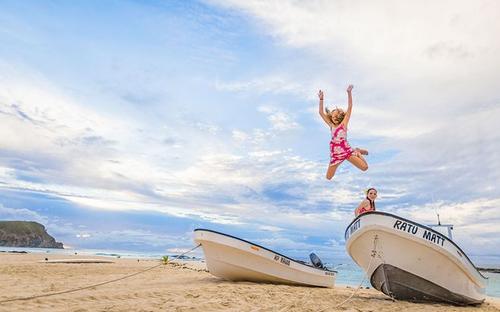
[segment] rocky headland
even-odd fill
[[[48,234],[44,226],[40,223],[29,221],[0,221],[0,246],[9,247],[23,247],[46,248],[63,248],[63,243],[57,242],[52,236]]]

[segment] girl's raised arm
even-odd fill
[[[349,120],[351,115],[352,109],[352,93],[353,85],[349,85],[346,91],[347,91],[348,97],[348,107],[344,118],[342,122],[346,128],[347,128]]]
[[[318,94],[319,100],[319,113],[322,118],[329,127],[332,127],[332,122],[327,114],[325,113],[323,103],[324,95],[322,90],[319,90]]]

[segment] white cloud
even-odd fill
[[[279,227],[268,225],[262,225],[257,228],[262,231],[275,232],[279,232],[283,231],[283,229]]]
[[[295,241],[288,238],[282,237],[275,237],[277,238],[273,238],[259,239],[259,243],[265,246],[271,246],[269,247],[274,248],[278,247],[283,249],[296,250],[300,249],[305,250],[310,250],[314,248],[314,246],[310,244]]]
[[[13,179],[15,175],[15,171],[13,168],[5,167],[0,167],[0,177],[2,180]]]
[[[166,236],[162,234],[152,232],[147,230],[131,229],[123,229],[125,230],[99,231],[89,233],[89,236],[82,240],[77,241],[80,246],[88,246],[93,244],[105,242],[112,245],[123,244],[127,246],[132,245],[136,245],[144,247],[146,244],[148,248],[160,248],[168,245],[175,246],[180,244],[185,246],[191,243],[191,237],[187,237],[180,235],[174,235]]]
[[[283,77],[277,76],[271,76],[267,77],[262,77],[247,81],[229,82],[215,81],[215,89],[219,91],[240,92],[264,93],[279,94],[285,93],[288,94],[298,94],[302,95],[308,92],[301,83],[295,82]]]
[[[497,101],[500,79],[500,63],[497,56],[500,51],[500,41],[496,40],[500,26],[500,3],[489,1],[463,2],[447,1],[410,3],[406,2],[380,1],[369,3],[358,1],[311,1],[307,2],[287,1],[243,1],[222,0],[208,2],[247,13],[264,34],[271,34],[287,46],[302,49],[321,58],[310,61],[325,63],[323,72],[315,73],[330,85],[332,80],[341,88],[349,82],[354,82],[355,111],[351,130],[367,135],[389,137],[411,137],[435,128],[472,107],[484,109],[483,104]],[[312,94],[316,88],[324,88],[325,84],[317,80],[318,85],[309,88],[307,94]],[[298,81],[302,85],[309,85],[309,81]],[[338,70],[330,73],[332,67]]]
[[[220,131],[220,127],[214,124],[208,123],[197,122],[195,125],[198,129],[202,131],[210,134],[215,135]]]
[[[0,219],[4,220],[21,221],[33,221],[41,223],[46,225],[47,218],[42,216],[36,212],[25,208],[12,208],[6,207],[0,203]]]
[[[271,127],[272,130],[281,131],[285,131],[299,128],[301,126],[296,122],[294,121],[293,117],[289,114],[279,109],[275,108],[271,106],[260,106],[257,111],[265,113],[268,115],[268,119],[272,126]]]
[[[239,130],[233,130],[232,133],[232,138],[236,141],[240,142],[244,142],[247,141],[248,137],[248,134],[243,131]]]
[[[260,1],[215,0],[210,2],[243,11],[263,24],[262,31],[270,33],[290,46],[312,49],[322,54],[353,61],[378,68],[404,70],[411,68],[412,72],[426,71],[437,66],[448,69],[456,67],[456,60],[473,63],[478,62],[485,68],[488,61],[493,59],[495,49],[500,48],[500,43],[492,41],[499,28],[498,14],[499,4],[493,1],[460,2],[452,1],[430,1],[410,3],[406,2],[381,1],[374,3],[368,3],[361,1],[311,1],[307,2],[285,1]]]
[[[90,234],[86,233],[80,233],[76,234],[76,237],[79,238],[84,238],[82,239],[90,238],[91,236]]]

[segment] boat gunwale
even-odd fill
[[[364,216],[373,214],[376,215],[390,216],[391,217],[401,219],[406,222],[412,223],[412,224],[423,228],[441,236],[448,241],[455,247],[464,255],[466,259],[472,266],[481,277],[487,280],[489,278],[482,274],[474,264],[463,250],[454,242],[445,235],[427,226],[405,218],[392,214],[384,212],[376,211],[371,211],[359,215],[355,218],[352,221],[346,228],[344,235],[345,239],[347,232],[351,225],[359,219]],[[346,242],[347,244],[347,239]]]
[[[303,263],[299,261],[289,257],[270,249],[254,243],[234,236],[232,235],[223,233],[213,230],[201,228],[197,228],[192,232],[201,231],[205,231],[229,237],[249,244],[263,249],[273,253],[287,259],[296,263],[300,265],[302,265],[315,269],[319,271],[325,271],[330,272],[337,273],[339,272],[335,270],[331,270],[327,268],[322,269],[306,263]]]

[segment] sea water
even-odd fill
[[[82,249],[63,249],[41,248],[2,247],[0,247],[0,252],[12,251],[34,253],[45,253],[47,258],[51,255],[73,255],[100,256],[118,258],[151,259],[160,259],[167,254],[171,259],[177,255],[169,254],[158,252],[140,252],[134,251],[112,250]],[[361,269],[349,258],[345,258],[340,261],[324,261],[329,268],[335,269],[338,273],[336,277],[336,284],[357,287],[361,284],[362,287],[372,288],[369,280]],[[500,274],[496,273],[482,272],[484,276],[488,277],[488,281],[486,289],[486,295],[493,297],[500,297]],[[474,257],[471,260],[480,267],[495,268],[500,268],[500,261],[497,259]],[[186,257],[185,260],[204,260],[199,257]],[[307,259],[299,259],[305,261]],[[190,256],[188,253],[186,256]]]
[[[72,249],[64,248],[66,249],[46,248],[35,248],[13,247],[4,247],[0,246],[0,252],[5,252],[12,251],[16,252],[39,253],[43,253],[49,255],[53,254],[56,255],[75,255],[94,256],[98,256],[118,258],[148,259],[160,259],[167,254],[159,252],[141,252],[135,251],[115,250],[93,249]]]

